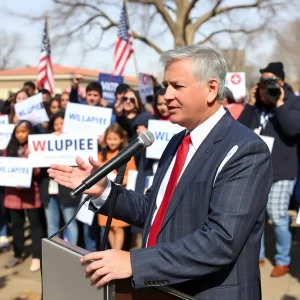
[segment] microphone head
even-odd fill
[[[150,131],[149,132],[148,130],[143,132],[139,135],[138,139],[139,138],[145,147],[149,147],[150,146],[154,143],[155,139],[155,138],[154,134]]]

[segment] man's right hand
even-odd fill
[[[48,171],[49,177],[54,179],[57,183],[71,189],[75,189],[79,185],[80,185],[85,178],[97,170],[101,165],[100,163],[96,161],[91,157],[89,159],[89,164],[85,162],[80,158],[76,158],[76,163],[79,167],[73,167],[61,165],[51,165]],[[105,177],[96,184],[90,188],[84,191],[84,193],[92,196],[96,198],[100,197],[106,188],[108,183],[107,177]]]
[[[80,82],[82,81],[83,77],[81,74],[76,74],[73,79],[73,88],[78,88]]]
[[[256,85],[251,89],[250,94],[250,98],[249,105],[254,106],[256,103],[256,96],[258,88],[258,84]]]
[[[114,106],[115,110],[116,117],[117,116],[121,116],[123,115],[123,111],[124,107],[123,100],[121,99],[117,100],[116,101],[116,102]]]

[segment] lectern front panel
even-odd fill
[[[73,250],[67,248],[67,246],[63,246],[53,241],[46,239],[42,239],[42,277],[43,299],[44,300],[106,300],[112,297],[108,297],[105,294],[106,289],[97,289],[96,286],[91,286],[89,279],[85,277],[84,272],[85,266],[81,265],[80,261],[80,257],[88,252],[79,254],[75,249],[81,249],[81,252],[86,251],[76,246],[75,245]],[[59,239],[52,239],[59,241],[63,241]]]

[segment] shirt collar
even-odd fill
[[[223,116],[226,112],[226,111],[223,106],[219,106],[221,107],[210,117],[205,121],[199,125],[193,130],[189,133],[191,134],[192,146],[197,150],[201,144],[210,132]],[[185,132],[189,132],[188,130]]]

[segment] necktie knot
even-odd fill
[[[183,144],[187,144],[190,145],[191,143],[191,138],[190,133],[191,132],[187,133],[184,137],[182,141]]]

